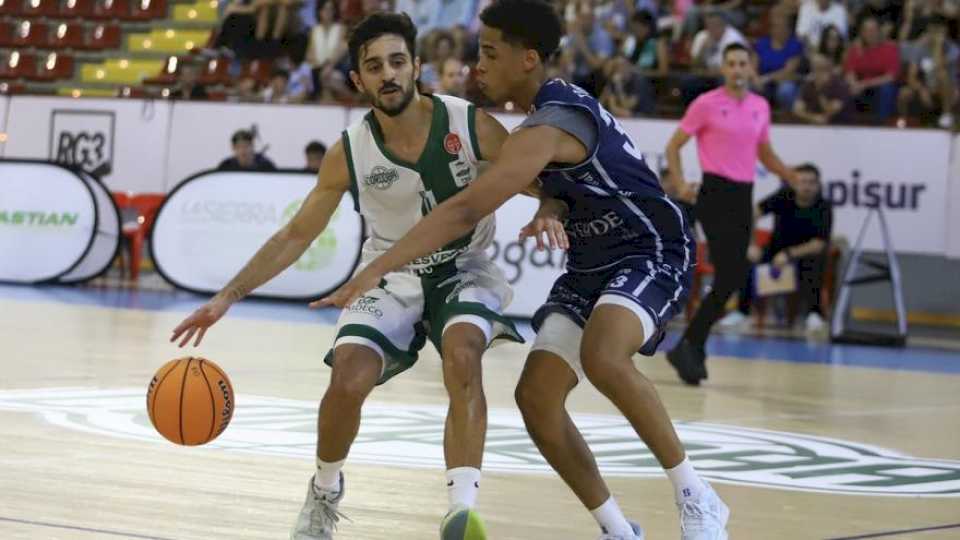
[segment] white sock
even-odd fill
[[[462,505],[472,509],[475,505],[478,494],[481,471],[473,467],[458,467],[446,470],[446,474],[449,502],[450,506]]]
[[[593,516],[605,534],[632,538],[634,534],[633,530],[618,505],[612,494],[602,505],[590,511]]]
[[[674,486],[675,492],[675,497],[677,502],[682,502],[696,497],[703,488],[703,484],[688,457],[685,457],[681,463],[670,469],[665,469],[666,474]]]
[[[314,479],[314,485],[318,490],[339,492],[339,476],[345,460],[341,460],[334,462],[326,462],[317,458],[316,463],[317,467]]]

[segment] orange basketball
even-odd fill
[[[234,395],[230,381],[224,371],[212,361],[197,357],[189,357],[169,361],[158,370],[149,384],[147,395],[147,408],[150,420],[157,431],[171,442],[182,445],[201,445],[213,440],[225,430],[231,419],[234,406]]]

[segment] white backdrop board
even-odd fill
[[[955,136],[953,140],[950,165],[950,185],[947,218],[947,233],[948,237],[947,256],[953,258],[960,258],[960,136]]]
[[[171,124],[170,159],[164,191],[170,190],[181,180],[203,170],[214,169],[223,159],[232,156],[231,137],[238,129],[254,129],[257,136],[254,147],[281,168],[301,168],[305,166],[304,148],[312,140],[318,140],[329,147],[338,140],[345,126],[347,109],[331,106],[281,105],[189,102],[180,102],[175,105]]]
[[[170,282],[184,289],[206,293],[218,292],[275,232],[291,219],[316,181],[312,174],[297,172],[230,172],[208,171],[182,182],[168,197],[159,211],[152,232],[150,246],[157,269]],[[351,275],[359,258],[363,222],[354,210],[351,196],[346,194],[327,228],[291,267],[255,291],[253,296],[293,299],[315,298],[331,291]]]
[[[57,278],[58,283],[71,283],[82,282],[93,278],[106,271],[117,255],[120,245],[121,225],[119,211],[107,188],[98,180],[89,174],[80,172],[80,175],[93,194],[97,208],[97,224],[93,243],[85,256],[71,271]]]
[[[74,165],[88,172],[109,169],[109,173],[99,175],[111,191],[130,191],[139,192],[162,191],[167,154],[170,102],[152,100],[86,99],[28,96],[13,96],[11,100],[7,129],[8,140],[3,150],[3,157],[43,159]]]
[[[91,188],[74,172],[58,165],[42,162],[0,160],[0,282],[34,283],[55,279],[73,269],[88,252],[92,244],[97,220],[97,209]]]

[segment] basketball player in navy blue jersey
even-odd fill
[[[593,455],[565,409],[565,397],[584,376],[619,408],[664,468],[675,489],[683,540],[725,539],[729,511],[710,486],[694,471],[653,385],[633,366],[633,353],[652,355],[663,338],[663,326],[684,306],[694,261],[694,244],[681,211],[667,199],[657,179],[618,122],[582,89],[561,80],[546,80],[544,62],[556,51],[563,28],[554,8],[540,0],[496,0],[481,13],[479,81],[486,95],[497,103],[513,102],[530,115],[507,139],[500,154],[488,170],[463,191],[438,206],[389,249],[335,293],[314,305],[346,305],[379,283],[381,276],[462,236],[511,197],[524,190],[539,177],[544,198],[538,213],[520,236],[536,236],[538,245],[569,248],[568,266],[533,321],[538,334],[517,389],[517,399],[528,430],[541,452],[599,522],[604,540],[643,538],[642,528],[626,519],[601,478]],[[561,214],[566,213],[563,228],[558,231]]]

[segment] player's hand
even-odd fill
[[[748,260],[753,263],[757,263],[761,259],[762,251],[756,244],[752,244],[748,247],[747,256]]]
[[[698,198],[700,187],[700,183],[696,182],[685,182],[676,195],[676,198],[681,201],[691,205],[695,205]]]
[[[547,246],[551,249],[569,249],[569,240],[566,234],[562,218],[568,211],[567,204],[557,199],[548,198],[543,200],[540,207],[531,222],[522,228],[519,233],[519,241],[522,245],[526,238],[533,237],[537,240],[537,249],[541,251]]]
[[[367,267],[331,294],[319,300],[310,303],[308,307],[315,308],[333,306],[343,308],[351,304],[366,292],[378,286],[383,276]]]
[[[215,297],[199,308],[184,320],[173,330],[170,342],[174,342],[182,337],[177,347],[184,347],[195,336],[194,348],[200,344],[208,328],[217,322],[227,311],[232,304],[229,300],[219,297]]]
[[[772,261],[773,265],[779,268],[785,267],[791,261],[785,250],[777,253],[774,257]]]

